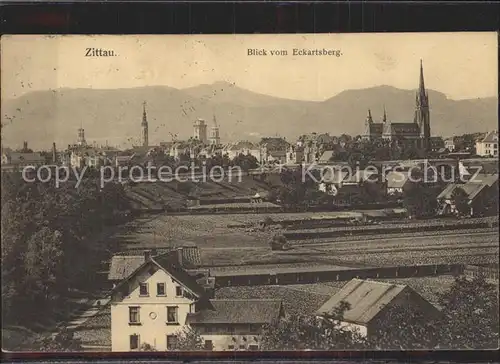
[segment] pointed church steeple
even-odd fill
[[[423,67],[423,63],[421,58],[420,63],[420,76],[419,89],[420,93],[425,93],[425,85],[424,80]]]
[[[421,59],[420,62],[420,70],[419,87],[416,96],[416,100],[417,106],[423,107],[428,105],[428,97],[427,92],[425,88],[424,74],[423,71],[423,63]]]
[[[371,111],[372,110],[368,109],[368,115],[367,113],[366,123],[370,123],[369,124],[373,123],[372,114],[371,116]]]
[[[143,105],[143,115],[141,124],[142,132],[141,138],[142,140],[142,144],[144,147],[148,147],[148,126],[146,108],[146,103],[144,100]]]
[[[419,87],[416,96],[415,123],[419,126],[420,132],[420,145],[423,150],[428,151],[430,147],[430,118],[429,101],[427,92],[425,88],[423,69],[423,64],[421,59],[420,61],[420,70]]]
[[[385,105],[384,104],[383,111],[383,123],[386,123],[387,122],[387,118]]]

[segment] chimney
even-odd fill
[[[144,261],[147,262],[151,260],[151,251],[149,250],[145,250],[144,253]]]
[[[52,148],[52,155],[53,163],[56,163],[57,161],[57,157],[56,144],[54,141]]]
[[[177,249],[177,255],[178,261],[180,266],[183,267],[183,248],[181,247]]]

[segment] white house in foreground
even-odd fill
[[[262,325],[270,322],[284,315],[281,301],[273,300],[210,300],[210,295],[198,281],[181,267],[176,254],[166,254],[149,258],[113,289],[111,297],[111,331],[112,351],[138,351],[146,343],[158,351],[166,351],[171,350],[177,339],[178,332],[188,326],[196,328],[203,338],[205,349],[221,351],[230,350],[258,350],[260,343],[260,333]]]
[[[357,330],[363,336],[368,337],[377,331],[380,323],[384,323],[383,319],[389,308],[398,305],[408,307],[421,312],[426,317],[433,317],[439,314],[438,309],[409,287],[405,285],[394,284],[383,282],[359,279],[351,279],[346,285],[319,308],[316,313],[319,317],[330,313],[343,302],[349,303],[350,308],[344,313],[343,320],[340,324],[345,327],[353,330]]]

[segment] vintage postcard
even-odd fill
[[[201,351],[493,349],[499,347],[498,142],[498,38],[496,33],[440,33],[239,35],[5,36],[1,38],[1,151],[2,343],[4,351],[114,351]]]

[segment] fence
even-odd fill
[[[372,279],[403,278],[447,275],[453,274],[458,275],[463,274],[464,270],[464,266],[460,264],[444,264],[440,265],[426,265],[404,266],[350,269],[332,269],[290,272],[290,271],[281,272],[278,270],[246,274],[242,273],[236,273],[232,274],[228,272],[213,274],[216,288],[233,286],[274,285],[307,284],[321,282],[344,281],[348,281],[354,278],[367,279]]]

